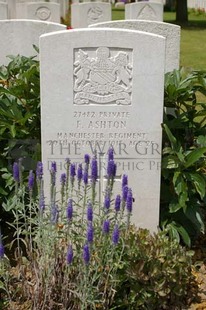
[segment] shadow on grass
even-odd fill
[[[175,24],[181,26],[182,29],[193,30],[198,30],[202,29],[200,30],[206,29],[206,20],[190,20],[187,22],[182,23],[178,22],[177,22],[174,20],[164,20],[165,22]]]

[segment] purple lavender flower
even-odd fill
[[[84,159],[86,164],[89,165],[90,161],[90,156],[87,154],[85,154]]]
[[[116,212],[120,211],[121,200],[121,196],[119,195],[117,195],[115,199],[115,210]]]
[[[73,203],[72,199],[69,199],[68,204],[66,211],[67,219],[70,220],[72,219],[73,213]]]
[[[85,168],[83,176],[83,180],[85,185],[89,184],[88,183],[88,170]]]
[[[74,165],[73,162],[70,166],[70,175],[71,177],[75,177],[76,173],[75,163]]]
[[[115,160],[110,160],[108,161],[107,170],[107,174],[109,178],[111,177],[115,177],[116,173],[116,165],[114,161]]]
[[[51,185],[54,186],[55,186],[56,182],[56,175],[57,169],[56,162],[55,161],[51,163],[50,176],[51,174]]]
[[[39,208],[42,213],[45,209],[45,200],[43,192],[42,192],[39,199]]]
[[[54,160],[51,164],[51,168],[56,174],[57,170],[57,166],[55,161]]]
[[[93,226],[91,222],[88,224],[87,233],[87,240],[90,244],[91,243],[93,242],[94,232]]]
[[[34,174],[32,170],[30,170],[28,180],[28,187],[30,191],[33,189],[34,185]]]
[[[66,173],[62,173],[60,177],[60,182],[62,186],[64,186],[66,182]]]
[[[89,247],[86,243],[83,248],[83,259],[86,265],[89,264],[90,258],[90,252]]]
[[[82,164],[79,164],[77,172],[77,178],[79,182],[81,182],[83,175],[82,168]]]
[[[67,264],[71,265],[70,264],[72,263],[73,259],[73,252],[72,245],[69,245],[68,247],[67,254],[67,258],[66,256],[67,262]]]
[[[129,188],[128,190],[126,202],[126,206],[128,213],[131,213],[132,211],[133,199],[132,190]]]
[[[122,189],[123,189],[125,185],[128,185],[128,176],[124,174],[122,177]]]
[[[13,167],[13,177],[16,182],[19,182],[20,181],[19,176],[19,166],[17,162],[14,162]]]
[[[4,256],[5,250],[4,252],[4,247],[1,240],[0,241],[0,258],[1,260]]]
[[[96,157],[93,157],[91,164],[91,178],[93,183],[95,183],[98,177],[98,166]]]
[[[58,206],[54,204],[51,209],[51,223],[56,224],[58,221],[59,217],[59,213]]]
[[[122,197],[125,202],[127,199],[128,191],[128,187],[129,186],[125,185],[122,190]]]
[[[117,245],[119,240],[119,229],[117,224],[116,223],[114,230],[113,229],[112,240],[114,245]]]
[[[89,202],[87,208],[87,220],[89,221],[93,221],[93,210],[91,202]]]
[[[113,160],[114,160],[114,150],[111,146],[108,151],[108,161]]]
[[[103,223],[102,229],[103,233],[108,234],[110,229],[110,221],[109,220],[105,220]]]
[[[107,211],[110,207],[110,197],[108,193],[105,195],[104,202],[104,206],[106,210],[107,208]]]
[[[36,172],[36,176],[37,180],[41,180],[43,176],[43,166],[42,162],[38,161],[37,163]]]

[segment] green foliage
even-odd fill
[[[5,182],[5,168],[8,167],[9,163],[19,156],[24,158],[39,157],[40,155],[40,147],[38,142],[40,142],[40,93],[39,70],[39,62],[35,60],[31,57],[17,56],[16,57],[10,56],[11,60],[7,66],[1,66],[0,69],[0,140],[2,152],[0,156],[0,169],[3,167],[4,171],[1,170],[0,189],[0,201],[2,201],[4,196],[8,194],[9,191]],[[33,148],[31,149],[31,144]]]
[[[144,310],[181,309],[186,307],[196,298],[197,290],[197,286],[192,271],[191,263],[192,252],[187,251],[175,240],[169,239],[167,235],[167,231],[162,232],[152,235],[146,230],[142,229],[136,230],[134,227],[129,233],[126,241],[123,259],[125,263],[118,273],[121,279],[118,287],[113,309]]]
[[[163,128],[164,132],[163,145],[162,172],[161,203],[161,223],[163,227],[168,227],[170,234],[179,239],[181,238],[189,247],[191,244],[191,238],[195,238],[200,232],[204,232],[205,227],[204,222],[205,215],[206,191],[206,173],[205,169],[206,163],[206,140],[205,136],[206,132],[205,128],[206,124],[206,102],[202,100],[206,94],[206,72],[193,72],[185,76],[184,71],[175,71],[166,75],[165,88],[165,106],[173,109],[173,115],[165,114]],[[202,101],[197,100],[201,98]]]

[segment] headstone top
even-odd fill
[[[166,39],[166,53],[165,72],[169,72],[179,68],[180,48],[180,30],[181,30],[180,26],[158,21],[134,20],[123,20],[121,21],[116,21],[100,23],[94,24],[88,27],[93,28],[100,28],[104,27],[120,29],[127,29],[141,31],[150,32],[154,34],[163,35]]]

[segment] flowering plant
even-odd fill
[[[118,283],[118,270],[123,264],[122,257],[124,250],[124,240],[130,225],[130,218],[133,204],[132,191],[128,186],[128,179],[126,175],[122,175],[122,193],[117,195],[114,194],[114,184],[116,173],[116,165],[114,159],[113,149],[109,149],[108,154],[106,177],[106,188],[104,192],[103,202],[101,205],[97,196],[98,176],[98,165],[96,155],[92,158],[86,153],[83,164],[75,165],[66,158],[66,172],[61,174],[60,181],[60,186],[58,190],[57,171],[56,162],[52,162],[50,172],[50,197],[49,202],[45,199],[43,167],[41,162],[38,162],[36,172],[36,183],[33,171],[29,173],[27,187],[22,180],[22,170],[21,161],[13,164],[13,177],[15,185],[15,194],[4,207],[8,211],[13,211],[15,233],[12,245],[15,249],[15,259],[16,267],[8,269],[8,261],[4,254],[3,243],[0,238],[0,262],[9,272],[9,277],[4,276],[5,290],[7,294],[7,301],[11,308],[15,304],[14,308],[25,300],[31,309],[110,309],[115,296]]]

